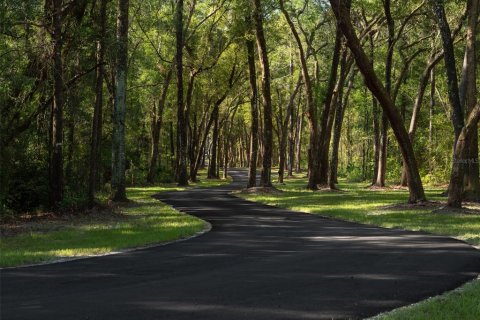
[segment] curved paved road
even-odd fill
[[[228,192],[244,185],[244,173],[233,171],[234,183],[225,187],[159,194],[159,198],[177,208],[210,221],[214,227],[210,233],[192,240],[118,255],[74,261],[66,263],[8,270],[1,272],[1,319],[223,319],[303,319],[362,318],[417,301],[450,290],[475,277],[480,269],[480,252],[459,241],[443,237],[413,232],[385,229],[317,217],[252,203],[229,196]]]

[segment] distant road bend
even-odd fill
[[[427,298],[455,288],[478,275],[480,268],[480,252],[465,243],[446,237],[422,233],[388,229],[329,219],[249,202],[229,195],[231,191],[245,186],[246,171],[231,171],[234,182],[227,186],[158,194],[158,198],[180,210],[208,221],[214,226],[210,232],[200,237],[177,243],[115,255],[40,266],[5,270],[1,272],[1,319],[162,319],[223,319],[325,319],[364,318]]]

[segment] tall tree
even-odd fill
[[[387,116],[391,125],[401,150],[404,160],[408,167],[409,187],[409,202],[413,203],[425,201],[425,195],[412,145],[411,144],[406,130],[403,124],[401,115],[395,106],[392,99],[376,75],[369,60],[362,47],[352,24],[350,14],[350,4],[339,0],[330,0],[331,5],[339,26],[347,40],[347,44],[351,51],[355,59],[357,65],[364,78],[365,83],[370,90],[376,97]]]
[[[154,183],[156,178],[159,158],[159,147],[160,133],[162,126],[163,118],[168,90],[172,76],[173,71],[171,67],[167,72],[164,81],[161,94],[157,104],[154,97],[151,124],[151,144],[148,174],[147,175],[147,181],[150,183]]]
[[[480,7],[480,0],[470,0],[468,3],[468,19],[466,45],[464,64],[465,84],[465,103],[467,114],[473,111],[478,99],[478,92],[476,84],[478,68],[476,60],[477,51],[476,44],[478,32],[478,23],[477,23]],[[473,122],[471,138],[466,151],[467,157],[467,161],[465,169],[465,184],[464,197],[469,200],[480,201],[479,161],[478,134],[478,125]]]
[[[53,0],[49,2],[50,6],[50,12],[52,19],[51,31],[53,46],[53,69],[54,92],[52,108],[51,123],[51,151],[49,167],[50,173],[50,206],[55,207],[63,200],[64,186],[63,163],[63,125],[64,83],[63,78],[64,76],[62,50],[63,44],[62,34],[63,14],[63,0]]]
[[[129,5],[129,0],[118,0],[117,15],[117,38],[115,76],[115,93],[113,117],[112,154],[112,188],[113,194],[112,199],[115,201],[122,201],[126,200],[125,170],[126,166],[125,139],[125,127],[126,105],[128,57],[128,33],[129,21],[128,17]]]
[[[302,76],[305,90],[307,115],[309,126],[310,136],[308,154],[308,179],[307,188],[313,190],[317,190],[318,178],[318,172],[320,163],[319,160],[319,137],[317,117],[317,112],[314,103],[314,95],[313,84],[308,70],[307,57],[304,47],[298,32],[289,14],[284,5],[284,1],[280,0],[280,8],[288,24],[296,42],[298,51]],[[297,165],[300,166],[300,160],[297,158]],[[297,137],[301,140],[301,134]]]
[[[318,139],[319,139],[317,143],[320,145],[319,156],[319,163],[317,183],[324,186],[329,184],[328,183],[329,150],[334,116],[335,106],[331,105],[333,100],[337,81],[338,68],[340,60],[342,44],[342,37],[341,30],[337,27],[336,27],[334,48],[332,54],[332,59],[328,81],[327,89],[323,101],[323,107],[320,119],[320,125]]]
[[[272,112],[272,104],[270,82],[270,69],[263,24],[263,10],[261,0],[253,0],[253,6],[252,4],[253,11],[252,13],[253,19],[260,65],[262,73],[262,88],[263,110],[263,119],[264,125],[263,129],[264,137],[262,146],[263,148],[263,166],[261,174],[260,185],[263,187],[272,187],[271,176],[271,172],[273,149],[273,135]]]
[[[453,162],[448,195],[448,206],[457,208],[461,208],[463,199],[464,181],[464,175],[466,164],[472,160],[467,158],[471,153],[472,140],[474,141],[478,139],[478,133],[477,125],[480,118],[480,105],[476,104],[476,67],[475,56],[476,54],[475,47],[477,22],[479,11],[479,0],[470,0],[468,4],[469,8],[468,15],[466,57],[465,65],[467,76],[466,99],[468,116],[466,125],[464,125],[457,78],[452,40],[442,1],[438,0],[434,2],[434,10],[442,37],[444,49],[445,65],[447,74],[449,97],[451,106],[453,110],[452,121],[454,125],[455,137],[455,145]],[[477,153],[474,157],[473,161],[478,161],[478,143],[476,147]],[[478,181],[478,172],[476,172],[474,179]],[[477,139],[472,139],[475,133]]]
[[[102,136],[103,90],[103,82],[105,71],[104,65],[105,47],[106,25],[106,18],[107,0],[100,0],[98,4],[97,23],[97,27],[96,60],[97,65],[95,79],[95,96],[94,115],[92,123],[92,133],[90,149],[89,168],[88,193],[88,200],[90,205],[92,205],[94,201],[94,194],[98,187],[99,176],[100,152],[100,148]]]
[[[251,107],[251,122],[250,145],[249,168],[248,180],[247,184],[247,188],[256,187],[256,170],[258,155],[258,97],[257,84],[255,62],[255,58],[254,43],[252,39],[246,39],[246,44],[249,75],[249,80],[251,95],[250,101]]]
[[[187,160],[187,132],[188,116],[185,109],[183,83],[183,55],[184,39],[183,32],[184,28],[183,17],[184,4],[183,0],[177,0],[176,4],[175,17],[176,47],[175,61],[177,82],[177,150],[176,173],[176,178],[179,186],[184,186],[188,185]]]

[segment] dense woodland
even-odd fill
[[[425,202],[425,185],[444,185],[449,206],[460,207],[465,200],[476,201],[480,199],[477,123],[480,117],[477,88],[480,78],[476,69],[480,64],[478,28],[480,0],[417,0],[401,1],[379,0],[228,0],[5,0],[0,2],[0,104],[1,108],[0,165],[0,207],[3,215],[38,210],[61,210],[95,206],[98,193],[108,194],[115,201],[126,200],[125,189],[128,185],[177,181],[182,186],[197,179],[200,168],[207,168],[208,178],[225,177],[230,167],[248,167],[250,179],[245,187],[256,187],[255,173],[262,173],[258,187],[269,188],[277,178],[279,183],[297,173],[308,174],[308,189],[336,188],[338,176],[377,188],[399,184],[409,187],[411,203]]]

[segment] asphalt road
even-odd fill
[[[1,271],[1,320],[14,319],[221,319],[307,319],[362,318],[418,301],[454,288],[471,279],[475,278],[480,270],[480,252],[462,242],[450,238],[414,232],[385,229],[302,214],[245,201],[229,195],[229,191],[244,186],[245,172],[232,172],[234,183],[228,186],[210,189],[195,189],[183,192],[161,193],[158,198],[183,211],[209,221],[213,227],[212,231],[200,237],[177,243],[115,255],[41,266],[5,270]]]

